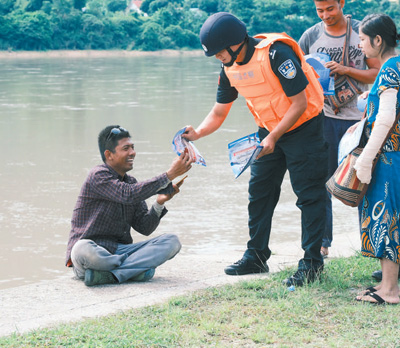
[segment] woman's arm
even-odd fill
[[[372,168],[373,161],[392,127],[396,117],[397,89],[389,88],[381,93],[379,108],[375,123],[369,139],[359,158],[357,160],[354,167],[357,172],[357,176],[361,182],[369,184],[371,180]]]

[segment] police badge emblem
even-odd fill
[[[279,71],[282,75],[283,76],[288,79],[293,79],[296,75],[297,71],[291,59],[287,59],[285,62],[280,65],[278,69]]]

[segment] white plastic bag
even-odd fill
[[[338,165],[340,164],[347,155],[357,147],[359,146],[360,142],[363,132],[366,120],[366,118],[363,118],[357,125],[356,129],[354,129],[351,133],[348,129],[341,139],[339,143],[338,150]],[[349,129],[351,128],[350,126]]]

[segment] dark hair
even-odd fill
[[[378,34],[381,37],[384,43],[384,47],[381,53],[382,54],[388,50],[397,46],[397,42],[400,38],[400,36],[397,31],[396,26],[394,22],[391,17],[385,14],[370,14],[365,17],[360,24],[360,28],[361,32],[368,36],[369,36],[371,45],[373,48],[373,41]]]
[[[119,140],[125,138],[129,138],[131,137],[128,131],[118,125],[110,125],[105,128],[99,133],[98,140],[98,145],[99,149],[103,162],[107,161],[106,160],[104,152],[108,150],[114,153]],[[112,129],[116,129],[120,131],[119,133],[112,133]]]

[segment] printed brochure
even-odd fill
[[[258,133],[254,133],[236,140],[228,144],[230,164],[234,173],[236,179],[255,161],[257,156],[263,148],[260,144]]]
[[[189,141],[183,138],[182,139],[182,135],[185,131],[187,127],[184,127],[176,133],[173,139],[172,144],[173,151],[178,154],[179,157],[185,149],[187,149],[191,158],[194,159],[194,163],[206,166],[206,164],[205,160],[195,146],[192,141]]]

